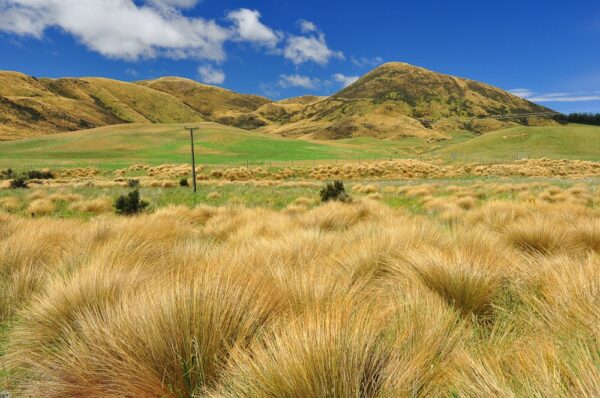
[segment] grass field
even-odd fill
[[[476,137],[466,132],[451,133],[452,140],[429,142],[422,138],[410,137],[398,140],[383,140],[370,137],[361,137],[329,141],[311,141],[285,138],[238,129],[213,123],[199,123],[200,130],[196,134],[196,151],[199,164],[244,165],[268,165],[273,162],[288,166],[291,161],[313,165],[313,161],[357,160],[411,157],[440,158],[447,162],[492,162],[509,161],[519,158],[539,158],[600,160],[600,127],[574,125],[541,127],[523,127],[499,131]],[[90,166],[102,169],[115,169],[137,163],[157,164],[189,162],[189,135],[182,124],[151,125],[145,124],[130,124],[57,134],[36,138],[0,143],[0,167],[27,168],[57,168]]]
[[[493,161],[504,160],[509,161],[518,158],[542,158],[591,160],[596,161],[600,160],[600,126],[569,125],[567,126],[521,127],[503,130],[485,134],[481,136],[450,145],[434,151],[435,155],[451,158],[454,154],[457,158],[467,161]]]
[[[110,169],[138,163],[158,164],[190,162],[189,134],[181,124],[153,125],[133,124],[129,125],[112,126],[75,132],[57,134],[31,139],[0,143],[0,166],[9,166],[30,165],[34,167],[74,167],[92,165]],[[273,161],[302,161],[330,159],[384,158],[393,155],[397,144],[386,145],[373,139],[355,142],[313,142],[278,137],[234,128],[213,123],[195,123],[201,129],[195,133],[196,149],[199,163],[218,164],[230,164],[237,161],[240,166],[248,161],[254,163]]]
[[[141,188],[142,196],[152,204],[145,215],[117,217],[112,208],[113,197],[128,190],[122,187],[44,186],[23,190],[0,190],[0,390],[8,390],[17,397],[229,397],[233,398],[304,397],[596,397],[600,392],[600,194],[600,179],[530,178],[483,178],[398,181],[362,180],[347,184],[353,203],[318,203],[319,181],[282,181],[265,185],[263,181],[204,181],[196,201],[187,188]]]

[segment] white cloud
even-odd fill
[[[220,69],[215,68],[209,65],[204,65],[199,67],[198,68],[198,72],[200,80],[204,83],[209,84],[217,84],[217,85],[225,83],[226,76],[224,72]]]
[[[298,21],[298,22],[301,32],[305,34],[310,33],[317,32],[318,30],[317,26],[312,22],[305,20],[302,19]]]
[[[510,93],[533,102],[576,102],[595,101],[600,100],[600,92],[588,93],[576,93],[562,92],[541,94],[529,89],[520,88],[522,89],[515,89],[509,90]]]
[[[516,89],[512,89],[507,91],[512,94],[521,98],[526,98],[534,95],[535,94],[533,90],[522,88],[518,88]]]
[[[526,98],[530,101],[535,102],[577,102],[596,101],[600,100],[600,95],[580,95],[568,93],[553,93],[549,94],[537,95],[532,97]]]
[[[255,10],[242,9],[241,9],[227,13],[227,18],[234,24],[235,32],[235,38],[239,40],[251,42],[258,44],[264,45],[271,48],[275,47],[278,43],[279,39],[275,32],[264,24],[260,22],[261,13]]]
[[[340,73],[335,73],[332,77],[335,82],[339,83],[344,87],[346,87],[352,84],[357,81],[360,77],[358,76],[347,76]]]
[[[277,85],[284,88],[295,87],[299,87],[307,89],[314,89],[318,88],[320,84],[320,80],[316,78],[312,78],[305,76],[296,74],[292,75],[281,75]]]
[[[383,62],[383,58],[379,57],[367,58],[369,57],[359,57],[359,58],[352,56],[351,59],[352,63],[359,67],[364,68],[370,67],[370,68],[378,66],[382,64]]]
[[[196,6],[199,2],[199,0],[148,0],[147,3],[153,4],[157,6],[160,6],[176,8],[192,8]]]
[[[0,5],[0,31],[41,38],[47,28],[56,27],[72,35],[90,49],[108,57],[133,60],[144,57],[168,56],[174,58],[198,58],[219,61],[225,58],[223,44],[228,38],[228,31],[214,22],[200,18],[187,18],[174,9],[165,9],[148,5],[137,6],[132,0],[1,0]],[[180,5],[185,2],[180,0]]]
[[[345,59],[342,52],[332,50],[327,46],[324,34],[319,34],[315,36],[292,36],[288,37],[284,51],[284,57],[290,60],[297,65],[311,61],[321,65],[327,65],[331,58]]]

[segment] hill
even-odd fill
[[[447,158],[455,158],[466,161],[488,161],[511,160],[518,158],[542,158],[591,160],[596,161],[600,160],[600,126],[569,125],[567,126],[524,127],[511,128],[493,132],[458,143],[446,146],[440,150],[434,151],[435,155]]]
[[[207,120],[248,130],[258,129],[262,132],[295,138],[334,139],[365,137],[396,139],[407,137],[419,137],[431,143],[451,138],[449,132],[466,131],[477,134],[521,125],[552,124],[548,119],[524,116],[516,119],[510,115],[547,113],[551,111],[502,90],[480,82],[442,74],[403,63],[387,63],[373,70],[348,87],[329,97],[303,96],[275,102],[259,96],[242,94],[178,77],[168,77],[131,83],[102,78],[76,78],[38,79],[15,72],[0,72],[0,140],[4,140],[125,123],[181,123]]]
[[[38,79],[15,72],[0,72],[0,140],[8,140],[49,134],[64,131],[71,131],[129,122],[174,123],[204,120],[200,114],[171,95],[134,84],[103,78],[80,78]]]
[[[249,113],[272,101],[261,96],[241,94],[218,87],[202,84],[189,79],[174,77],[165,77],[154,80],[141,81],[137,84],[172,95],[204,116],[206,119],[228,125],[251,129],[265,125],[265,122],[252,122],[252,118]]]
[[[357,136],[374,136],[380,138],[399,138],[408,136],[427,137],[434,140],[447,138],[446,131],[464,130],[480,133],[516,125],[519,122],[535,122],[531,120],[516,120],[506,121],[492,116],[551,112],[550,110],[513,95],[505,91],[480,82],[438,73],[404,63],[387,63],[373,70],[351,85],[328,98],[308,104],[283,125],[275,126],[271,131],[287,136],[298,136],[307,135],[319,138],[336,139]]]

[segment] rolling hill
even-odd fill
[[[279,126],[270,127],[271,131],[287,136],[299,136],[308,135],[315,138],[335,139],[359,136],[372,136],[380,138],[399,138],[408,136],[427,137],[434,140],[447,138],[446,131],[465,130],[478,133],[514,126],[523,120],[503,121],[489,116],[550,112],[550,110],[515,96],[505,91],[483,83],[438,73],[404,63],[387,63],[373,70],[348,87],[326,99],[308,104]],[[538,122],[529,118],[528,123]]]
[[[255,128],[264,125],[264,123],[252,124],[248,114],[264,105],[272,102],[266,98],[254,95],[239,94],[219,87],[205,85],[189,79],[174,77],[165,77],[160,79],[137,82],[139,85],[172,95],[202,115],[208,120],[244,128]]]
[[[305,96],[275,102],[259,96],[242,94],[177,77],[168,77],[131,83],[102,78],[80,78],[38,79],[15,72],[0,72],[0,140],[11,140],[26,137],[126,123],[177,123],[211,121],[248,130],[254,130],[293,138],[332,139],[363,137],[398,139],[405,137],[417,137],[433,142],[448,139],[451,131],[468,131],[477,134],[525,124],[529,125],[553,123],[547,119],[530,117],[504,119],[503,115],[526,114],[552,111],[486,84],[434,72],[404,63],[387,63],[373,70],[348,87],[329,97]]]
[[[542,158],[591,160],[596,161],[600,160],[600,127],[573,124],[565,126],[515,127],[490,133],[444,147],[439,150],[432,152],[437,156],[448,158],[455,157],[459,160],[477,162],[481,160],[488,161],[511,160],[515,158]]]
[[[410,158],[438,159],[453,162],[492,162],[511,161],[517,158],[532,158],[575,159],[600,161],[600,126],[573,125],[511,128],[474,137],[468,133],[450,133],[451,139],[433,142],[421,137],[412,137],[395,140],[383,140],[370,137],[358,137],[335,140],[311,140],[287,138],[259,132],[245,130],[210,122],[194,123],[201,128],[196,134],[196,145],[197,161],[202,164],[221,164],[245,166],[247,161],[252,165],[290,165],[289,161],[302,162],[312,165],[314,160],[349,160],[354,162],[367,159]],[[0,168],[27,169],[49,167],[53,168],[90,166],[108,169],[118,168],[137,163],[156,164],[189,162],[189,135],[184,129],[185,124],[147,124],[131,123],[37,137],[0,143]]]

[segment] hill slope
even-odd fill
[[[450,158],[454,157],[460,160],[471,161],[477,161],[481,160],[488,161],[511,160],[515,158],[542,158],[591,160],[596,161],[600,160],[600,126],[571,125],[565,126],[525,127],[512,128],[493,132],[456,144],[452,144],[434,152],[435,155]]]
[[[547,112],[551,111],[492,86],[466,79],[441,74],[403,63],[389,63],[376,68],[348,87],[329,97],[305,96],[274,102],[260,96],[240,94],[217,87],[205,85],[188,79],[169,77],[131,83],[101,78],[80,78],[38,79],[15,72],[0,72],[0,140],[8,140],[31,136],[124,123],[182,123],[206,120],[250,130],[259,128],[263,132],[285,136],[324,139],[367,137],[394,139],[416,137],[432,142],[449,139],[449,132],[463,130],[478,134],[524,124],[553,123],[547,119],[542,120],[529,117],[504,119],[496,116]]]
[[[137,82],[139,85],[170,94],[203,115],[206,119],[233,126],[253,128],[259,127],[265,124],[264,122],[252,123],[250,119],[246,116],[263,105],[271,102],[271,100],[255,95],[240,94],[218,87],[202,84],[189,79],[174,77],[165,77],[160,79]]]
[[[71,131],[127,122],[178,123],[204,120],[200,114],[171,95],[134,84],[103,78],[80,78],[38,79],[15,72],[0,72],[0,140],[8,140],[49,134],[64,131]]]
[[[353,136],[374,136],[382,138],[398,138],[404,136],[428,136],[434,139],[445,137],[442,132],[462,129],[479,133],[516,124],[493,119],[469,120],[474,117],[485,117],[501,115],[546,112],[550,110],[515,96],[505,91],[483,83],[438,73],[403,63],[389,63],[378,67],[338,93],[321,101],[307,105],[290,119],[290,123],[271,130],[280,134],[294,136],[309,134],[322,138],[345,138]],[[430,122],[421,122],[426,118]]]

